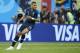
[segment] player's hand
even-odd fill
[[[38,22],[41,20],[34,18],[31,19]]]
[[[31,16],[27,16],[27,19],[32,19],[32,17]]]
[[[40,22],[40,20],[36,18],[30,17],[32,16],[27,16],[27,19],[30,19],[35,21]]]

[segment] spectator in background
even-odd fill
[[[47,9],[47,3],[42,3],[42,9],[40,13],[40,18],[41,16],[40,21],[44,23],[49,23],[50,13]]]
[[[72,14],[70,9],[67,9],[67,14],[68,20],[68,24],[75,24],[75,22],[73,14]]]
[[[74,0],[72,2],[72,10],[77,10],[77,2],[78,1]]]
[[[51,23],[54,24],[58,24],[58,20],[59,14],[58,16],[59,12],[57,8],[55,8],[55,9],[51,16]]]
[[[60,11],[59,17],[58,20],[59,24],[64,24],[66,19],[66,12],[63,5],[62,4]]]
[[[78,19],[77,25],[78,24],[80,24],[80,7],[78,10],[78,15],[77,13]]]
[[[74,15],[74,19],[77,24],[78,19],[78,15],[77,17],[78,11],[77,6],[77,2],[78,1],[74,0],[72,2],[72,14]]]

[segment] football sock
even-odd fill
[[[25,36],[26,35],[22,35],[21,38],[20,43],[23,43]]]
[[[17,36],[16,34],[14,41],[13,41],[11,46],[13,46],[14,47],[19,38],[18,34]]]

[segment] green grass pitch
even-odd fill
[[[68,43],[62,42],[63,43],[59,42],[27,42],[23,43],[23,45],[21,49],[20,50],[16,50],[16,46],[14,50],[8,51],[4,50],[10,46],[10,43],[8,42],[0,42],[0,53],[80,53],[80,43],[74,43],[66,42]]]

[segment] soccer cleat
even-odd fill
[[[5,50],[13,50],[15,48],[11,46],[10,47]]]
[[[22,43],[19,43],[16,49],[19,50],[21,49],[22,45]]]

